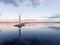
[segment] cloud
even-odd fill
[[[44,0],[0,0],[0,2],[1,2],[7,5],[8,4],[9,5],[20,6],[21,3],[25,3],[25,1],[30,1],[32,3],[29,5],[33,6],[37,6],[41,4],[40,3],[44,2]],[[28,6],[28,3],[27,4]]]
[[[48,18],[60,18],[60,14],[57,14],[51,17]]]
[[[30,0],[32,4],[34,7],[40,5],[40,2],[37,0]]]
[[[17,0],[0,0],[0,2],[3,2],[5,4],[11,4],[15,6],[18,6],[17,2],[15,1]]]
[[[43,3],[45,1],[43,0],[35,0],[39,3]]]

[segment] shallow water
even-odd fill
[[[21,28],[15,27],[13,26],[17,23],[0,23],[0,45],[60,45],[60,24],[58,23],[39,23],[29,24],[25,24],[27,25]]]

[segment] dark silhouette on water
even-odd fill
[[[13,26],[20,27],[26,26],[22,23],[21,22],[21,16],[19,14],[19,24]]]
[[[22,22],[21,24],[21,16],[19,14],[19,24],[13,26],[20,28],[19,29],[19,37],[21,37],[21,29],[24,25],[25,26]]]

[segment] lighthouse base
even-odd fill
[[[17,27],[22,27],[26,25],[23,24],[18,24],[13,26]]]

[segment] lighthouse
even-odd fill
[[[13,26],[18,27],[22,27],[26,25],[22,23],[21,20],[21,15],[19,13],[19,23]]]

